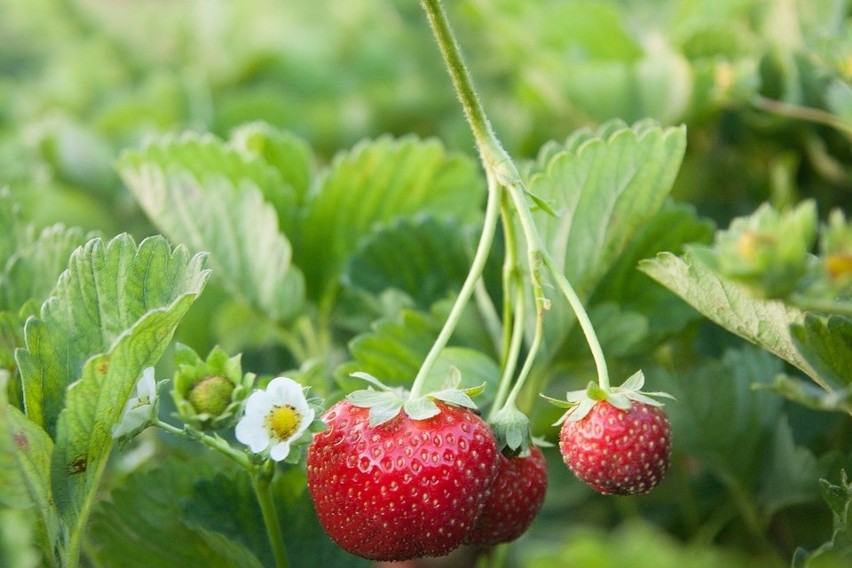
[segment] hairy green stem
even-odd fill
[[[470,299],[479,280],[488,257],[499,217],[499,205],[502,192],[493,175],[488,174],[488,197],[482,231],[475,255],[470,270],[454,303],[444,325],[423,362],[413,382],[410,394],[411,399],[419,397],[428,375],[456,328],[466,306]]]
[[[211,449],[216,451],[227,457],[251,473],[257,467],[245,453],[237,450],[230,446],[228,442],[221,438],[208,435],[201,432],[184,428],[180,428],[164,422],[157,418],[153,423],[154,426],[176,436],[190,440],[199,442]]]
[[[511,339],[506,357],[503,359],[501,367],[503,369],[500,380],[497,393],[493,402],[489,415],[489,421],[493,419],[497,413],[505,404],[513,378],[523,338],[524,322],[526,314],[524,297],[522,288],[519,285],[516,289],[515,301],[517,306],[512,323],[512,330]]]

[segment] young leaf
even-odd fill
[[[763,300],[752,297],[742,287],[719,276],[697,259],[692,250],[680,257],[667,253],[660,253],[656,259],[643,261],[640,265],[641,270],[674,292],[706,317],[733,333],[765,349],[800,369],[827,391],[832,390],[828,380],[821,376],[799,352],[790,333],[790,324],[800,324],[804,319],[804,314],[795,308],[788,306],[777,300]]]
[[[826,473],[818,466],[817,460],[808,448],[796,444],[793,438],[793,433],[786,416],[781,416],[774,429],[767,462],[761,482],[760,498],[766,506],[770,514],[790,505],[812,501],[818,496],[818,478]]]
[[[295,253],[297,262],[304,270],[308,289],[313,298],[322,298],[337,291],[338,280],[347,258],[362,237],[367,235],[378,225],[400,218],[429,212],[437,217],[465,221],[477,218],[483,193],[483,186],[473,162],[464,156],[448,155],[438,141],[407,137],[397,140],[385,137],[372,141],[362,142],[347,153],[337,156],[318,189],[308,196],[303,227]]]
[[[552,156],[540,174],[532,176],[528,187],[562,214],[556,217],[542,213],[535,213],[535,221],[547,246],[582,299],[587,299],[641,228],[657,214],[672,186],[685,150],[685,128],[649,128],[643,124],[635,129],[625,128],[618,122],[609,133],[606,125],[596,134],[575,145],[569,140],[564,151]],[[548,316],[547,332],[552,349],[559,349],[573,318],[565,302],[555,302]]]
[[[263,192],[287,187],[274,170],[256,160],[250,160],[218,140],[186,137],[149,146],[142,151],[125,153],[119,161],[119,168],[123,178],[150,219],[171,239],[198,251],[210,251],[209,264],[218,280],[231,292],[273,320],[289,320],[301,311],[304,293],[302,274],[291,264],[291,245],[280,231],[278,215],[268,201],[276,203],[278,207],[296,207],[292,188],[266,197]]]

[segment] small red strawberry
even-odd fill
[[[497,471],[498,452],[495,439],[488,425],[471,410],[436,400],[429,402],[437,413],[415,420],[397,406],[391,418],[371,424],[370,409],[345,400],[333,406],[324,417],[328,429],[315,436],[307,457],[307,480],[318,518],[328,535],[340,546],[351,553],[374,560],[402,560],[446,554],[460,545],[471,530],[484,507]],[[386,395],[363,390],[365,397],[378,398]]]
[[[594,404],[580,420],[567,419],[562,426],[559,445],[565,463],[577,477],[602,494],[630,495],[647,493],[663,479],[669,467],[671,444],[671,428],[667,417],[661,408],[642,402],[632,401],[627,410],[618,408],[607,401],[601,401]]]
[[[499,471],[491,489],[491,494],[475,527],[466,539],[467,543],[483,547],[488,547],[515,540],[525,533],[542,507],[547,489],[547,464],[543,453],[537,446],[529,446],[529,456],[508,458],[501,453],[499,459]]]

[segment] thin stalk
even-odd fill
[[[454,303],[443,327],[424,360],[413,382],[410,394],[411,399],[419,397],[428,375],[456,328],[466,306],[472,295],[481,275],[489,254],[493,240],[499,215],[499,207],[502,191],[501,187],[496,183],[495,176],[488,174],[488,196],[482,232],[470,270]]]
[[[504,407],[514,407],[518,396],[532,369],[538,352],[543,341],[544,331],[544,319],[545,313],[549,307],[549,301],[544,297],[539,268],[541,254],[537,252],[530,252],[530,259],[534,299],[536,307],[536,317],[533,338],[523,366],[508,397],[504,403]]]
[[[529,209],[524,201],[525,197],[522,189],[516,185],[509,185],[507,189],[515,204],[515,209],[518,214],[521,226],[529,245],[533,249],[549,272],[574,312],[580,325],[593,356],[597,371],[599,386],[606,391],[610,390],[609,375],[603,351],[587,312],[576,292],[555,261],[546,249],[536,228]]]
[[[262,472],[257,472],[252,476],[253,486],[262,514],[268,538],[275,560],[276,568],[288,568],[290,564],[282,535],[280,523],[271,490],[271,475],[266,475]]]
[[[488,293],[484,280],[480,277],[474,289],[474,298],[486,330],[490,338],[496,352],[500,352],[503,348],[503,334],[501,321],[493,302]]]
[[[495,417],[498,411],[502,408],[506,401],[515,371],[523,337],[523,324],[526,314],[526,312],[522,288],[517,287],[516,300],[518,308],[515,312],[514,317],[511,341],[507,356],[502,365],[503,372],[502,372],[497,392],[489,414],[489,421]]]
[[[215,437],[199,432],[179,428],[162,421],[158,418],[154,421],[153,425],[167,432],[176,436],[199,442],[211,449],[216,451],[227,457],[251,473],[257,467],[245,453],[234,449],[228,442],[221,438]]]

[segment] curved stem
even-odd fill
[[[176,436],[199,442],[211,449],[216,451],[227,457],[251,473],[256,467],[246,453],[237,450],[230,446],[228,442],[221,438],[211,436],[197,431],[179,428],[165,422],[157,418],[153,423],[154,426],[159,428]]]
[[[515,312],[514,319],[512,325],[512,334],[509,349],[505,358],[501,366],[503,370],[496,395],[489,414],[489,421],[494,418],[499,410],[504,406],[516,367],[523,337],[523,324],[526,314],[525,303],[523,295],[523,289],[518,286],[516,297],[516,303],[518,307]]]
[[[484,268],[493,240],[499,215],[499,204],[502,191],[493,176],[488,174],[488,197],[482,231],[475,255],[470,270],[454,303],[443,327],[422,364],[413,383],[410,394],[411,399],[419,397],[425,381],[441,352],[447,344],[459,321],[465,308],[471,297]]]
[[[603,351],[587,312],[576,292],[560,268],[545,247],[533,221],[531,213],[524,200],[525,196],[521,188],[515,184],[507,186],[508,192],[514,202],[525,237],[536,252],[573,310],[592,353],[597,371],[599,386],[606,391],[610,391],[610,384],[608,371]]]

